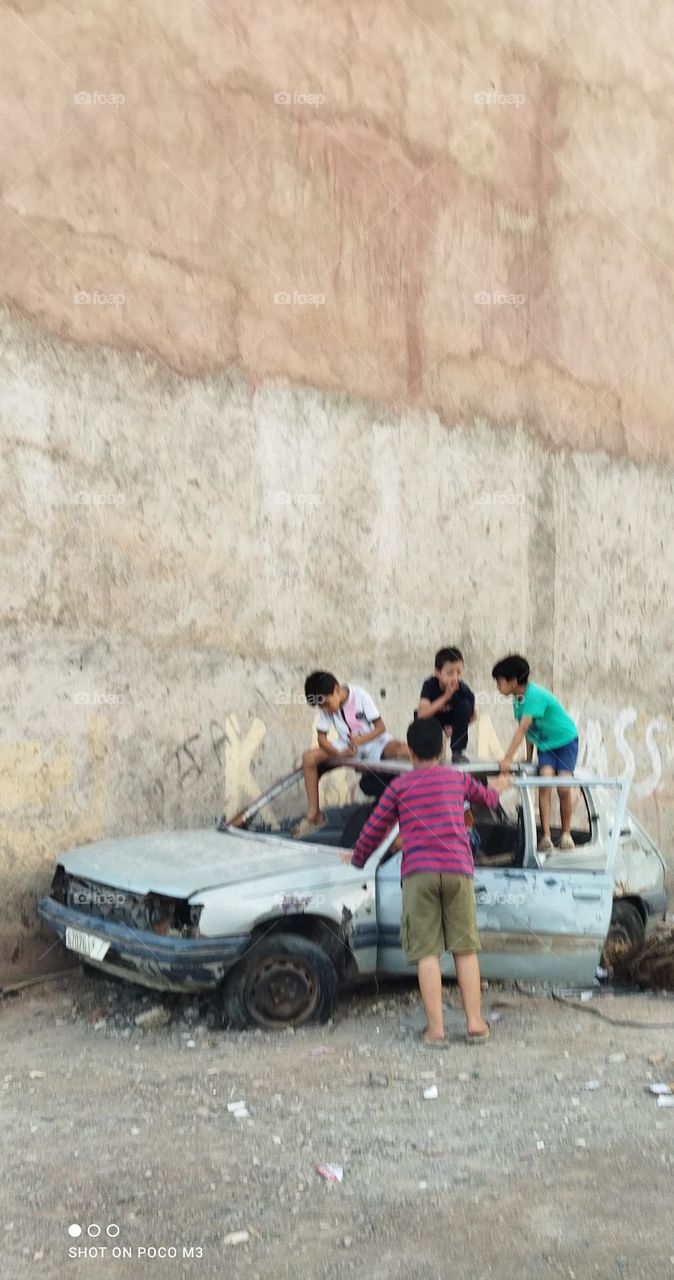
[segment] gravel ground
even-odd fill
[[[77,972],[2,1004],[4,1180],[0,1198],[2,1277],[189,1278],[283,1277],[331,1280],[362,1274],[373,1280],[480,1280],[531,1277],[674,1277],[674,1109],[660,1108],[647,1083],[674,1078],[674,1029],[656,1030],[652,1023],[674,1023],[673,998],[603,995],[582,1010],[494,985],[485,992],[485,1006],[501,1013],[487,1046],[463,1044],[455,989],[447,988],[448,1048],[422,1049],[417,1038],[423,1017],[412,986],[370,987],[343,997],[332,1025],[279,1035],[221,1032],[207,1003],[165,999]],[[134,1017],[158,1005],[169,1024],[142,1031]],[[315,1171],[322,1161],[343,1165],[343,1182],[327,1183]],[[611,1017],[647,1024],[644,1029],[616,1027],[589,1014],[590,1006]],[[244,1099],[250,1116],[238,1119],[226,1107]],[[151,1248],[175,1249],[176,1256],[152,1257]],[[248,1232],[247,1241],[226,1242],[236,1232]],[[435,1084],[437,1099],[423,1096]]]

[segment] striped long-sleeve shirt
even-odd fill
[[[361,867],[394,824],[399,822],[403,854],[401,872],[402,878],[418,872],[448,873],[473,876],[473,859],[464,817],[464,801],[472,802],[494,809],[499,803],[499,793],[491,787],[484,787],[471,776],[438,764],[431,764],[400,774],[389,784],[363,829],[353,851],[352,866]]]

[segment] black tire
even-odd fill
[[[614,900],[609,930],[602,957],[604,967],[620,967],[631,961],[643,945],[645,938],[645,925],[638,908],[630,902]]]
[[[279,1030],[326,1022],[334,1011],[338,988],[338,976],[334,963],[321,947],[303,936],[280,932],[268,935],[255,944],[244,958],[227,976],[221,990],[224,1025],[241,1030],[252,1026],[268,1030]]]

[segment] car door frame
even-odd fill
[[[631,779],[593,778],[582,776],[545,777],[524,775],[513,780],[516,788],[522,790],[527,841],[522,868],[476,868],[475,882],[478,923],[482,946],[480,966],[485,978],[561,982],[570,985],[592,985],[609,927],[613,903],[615,860]],[[581,787],[593,813],[592,788],[603,786],[619,791],[614,824],[604,851],[604,868],[596,869],[546,867],[536,852],[536,829],[533,799],[535,791],[561,787]]]

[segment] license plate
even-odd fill
[[[102,961],[109,948],[109,942],[83,931],[67,927],[65,935],[65,943],[66,947],[90,959]]]

